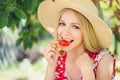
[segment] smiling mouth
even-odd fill
[[[59,44],[62,46],[69,46],[73,41],[74,40],[69,41],[62,39],[63,40],[59,40]]]

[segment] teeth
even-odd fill
[[[64,40],[68,40],[66,38],[62,38]]]
[[[62,39],[68,41],[69,43],[73,42],[73,40],[69,41],[71,40],[67,40],[67,39],[62,37]]]

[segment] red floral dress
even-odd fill
[[[59,56],[57,62],[57,64],[55,72],[55,80],[71,80],[69,76],[66,71],[66,65],[65,64],[66,60],[66,56],[68,55],[63,55],[65,56]],[[104,55],[108,53],[108,51],[104,50],[96,53],[90,52],[88,52],[89,57],[93,60],[93,70],[96,78],[96,71],[100,61]],[[114,80],[115,76],[115,66],[116,60],[113,54],[110,53],[114,60],[113,68],[112,79],[113,80]],[[83,78],[81,74],[78,80],[83,80]]]

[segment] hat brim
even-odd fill
[[[96,36],[98,39],[100,43],[103,48],[107,48],[111,43],[112,39],[112,33],[110,29],[107,24],[103,21],[95,14],[87,10],[83,7],[82,6],[78,6],[70,2],[67,2],[63,0],[57,0],[54,2],[51,0],[47,0],[43,2],[39,5],[38,10],[38,18],[44,28],[51,34],[56,38],[56,36],[58,24],[60,13],[63,9],[68,8],[75,10],[79,12],[85,16],[90,22],[92,25],[95,32]]]

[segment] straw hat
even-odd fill
[[[59,18],[60,16],[60,12],[64,9],[69,8],[77,11],[84,15],[90,22],[92,25],[96,35],[102,47],[105,48],[109,47],[110,43],[111,45],[112,37],[112,33],[110,29],[107,24],[102,21],[98,16],[98,12],[95,6],[92,1],[93,0],[46,0],[44,1],[39,5],[37,15],[38,13],[38,18],[42,25],[48,32],[54,36],[55,39],[56,37],[57,30]]]

